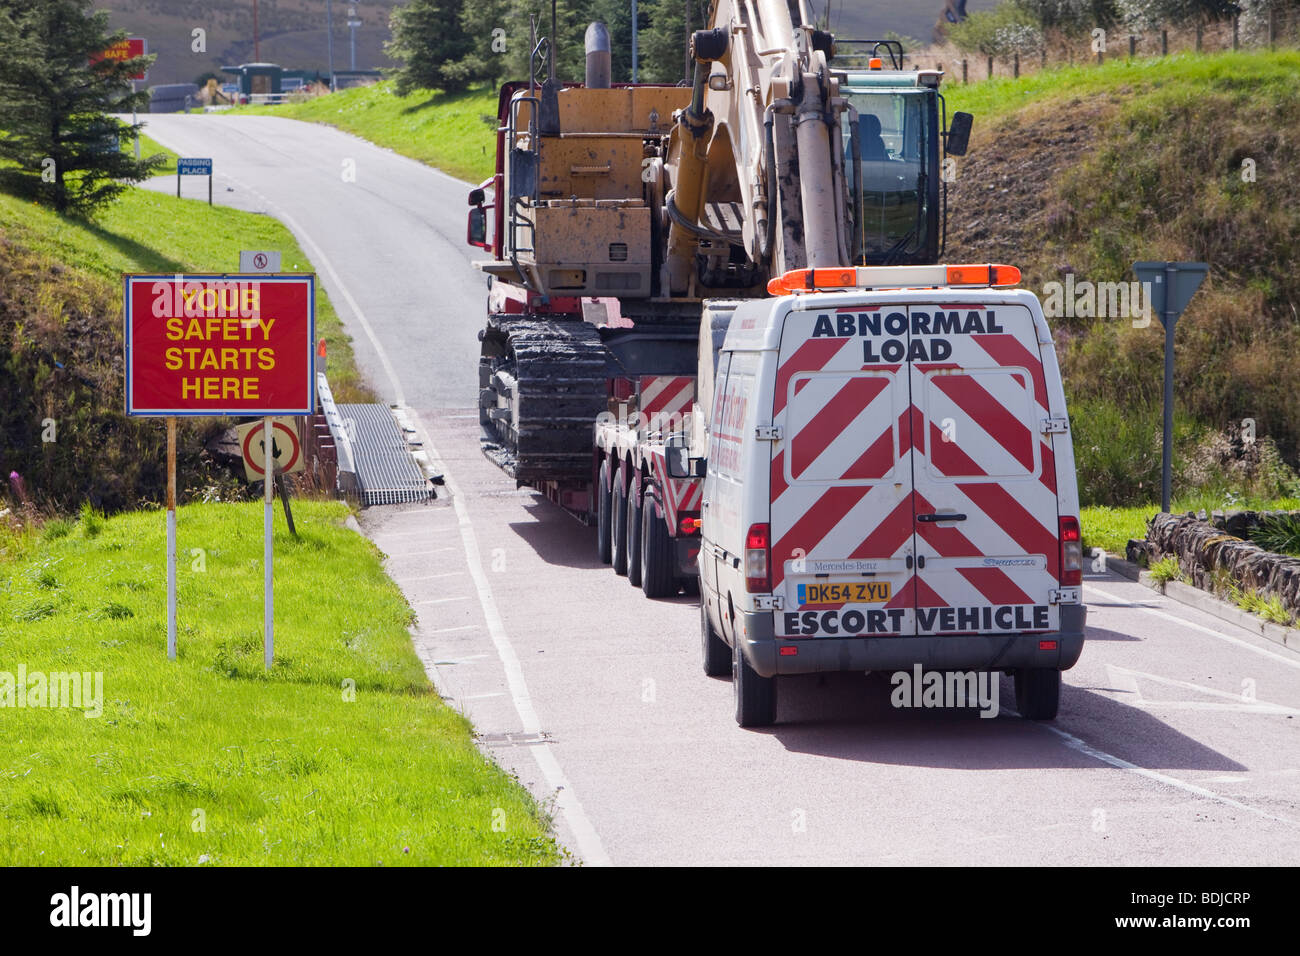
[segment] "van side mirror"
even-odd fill
[[[487,233],[487,217],[486,208],[480,205],[474,207],[469,210],[467,230],[467,244],[486,249],[490,247],[486,239]]]
[[[964,156],[967,152],[973,119],[972,114],[965,112],[954,112],[947,136],[945,148],[948,155],[957,156]]]
[[[667,472],[670,478],[679,479],[704,478],[707,471],[707,458],[690,457],[690,448],[685,445],[669,445],[665,449]]]

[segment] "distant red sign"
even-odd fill
[[[129,37],[119,43],[115,44],[99,54],[90,56],[90,60],[92,64],[104,59],[122,61],[133,59],[147,54],[147,42],[144,38],[134,37]],[[147,75],[144,71],[129,77],[134,80],[145,80]]]
[[[125,281],[126,412],[135,416],[260,416],[313,414],[315,402],[313,366],[314,315],[314,276],[225,275],[179,276],[127,275]]]

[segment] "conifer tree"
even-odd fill
[[[94,59],[113,45],[126,40],[125,32],[108,32],[108,12],[91,10],[91,0],[0,0],[0,159],[9,161],[0,170],[0,189],[51,206],[61,213],[87,214],[117,197],[130,184],[146,178],[165,160],[159,156],[140,161],[118,147],[121,138],[137,133],[143,124],[129,125],[109,115],[148,109],[148,91],[132,92],[130,76],[146,69],[154,57],[148,56],[126,60]]]

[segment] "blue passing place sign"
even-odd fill
[[[212,175],[213,162],[211,158],[179,158],[177,165],[178,175]]]

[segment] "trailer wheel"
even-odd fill
[[[701,587],[700,618],[703,670],[706,675],[712,677],[722,677],[730,674],[732,663],[732,652],[723,639],[714,631],[709,620],[706,601]]]
[[[642,586],[641,535],[642,527],[641,482],[639,474],[634,473],[630,478],[627,490],[625,527],[626,531],[626,549],[627,577],[630,584],[636,587]]]
[[[1015,671],[1014,678],[1017,709],[1024,719],[1043,721],[1053,720],[1058,714],[1061,679],[1061,672],[1054,668],[1022,668]]]
[[[677,590],[674,573],[673,544],[666,527],[664,516],[655,506],[653,486],[647,485],[643,498],[641,513],[642,517],[641,539],[641,587],[647,598],[660,598],[675,594]]]
[[[611,561],[614,572],[619,575],[626,575],[628,570],[627,534],[626,525],[627,512],[626,487],[624,468],[620,465],[614,475],[614,483],[611,494]]]
[[[611,551],[612,539],[611,529],[612,493],[612,471],[608,457],[602,461],[599,473],[598,485],[595,491],[597,504],[597,539],[598,559],[605,564],[611,563],[612,557]]]
[[[732,650],[732,671],[733,691],[736,707],[736,722],[743,727],[759,727],[774,724],[776,715],[776,677],[764,678],[757,674],[750,666],[741,649],[741,639],[737,635]]]

